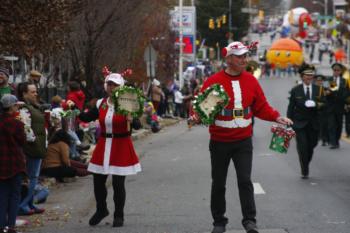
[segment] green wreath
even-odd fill
[[[60,113],[61,117],[66,118],[78,116],[80,112],[78,109],[68,109],[70,110],[65,110],[61,112]]]
[[[196,111],[200,118],[202,123],[209,125],[214,123],[216,115],[220,112],[221,112],[224,107],[228,104],[229,98],[227,94],[224,90],[223,86],[218,84],[214,84],[206,89],[204,92],[196,96],[195,95],[195,100],[191,103],[193,103],[194,110]],[[213,107],[214,108],[209,115],[209,116],[201,109],[200,105],[207,97],[212,91],[215,91],[218,96],[223,100],[223,103],[221,103]]]
[[[144,98],[141,90],[133,87],[127,86],[123,86],[113,91],[112,100],[113,101],[116,112],[116,113],[124,115],[128,115],[130,113],[132,117],[138,118],[138,117],[142,116],[144,107],[144,103],[145,99]],[[118,103],[119,96],[127,92],[132,93],[137,95],[137,99],[139,106],[139,110],[135,112],[130,112],[127,110],[120,108],[119,101]]]

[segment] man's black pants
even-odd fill
[[[314,151],[314,149],[317,145],[318,141],[318,130],[314,129],[310,122],[304,128],[300,129],[295,129],[296,135],[296,143],[299,160],[301,168],[301,171],[302,175],[309,175],[309,165],[312,159]]]
[[[225,226],[229,220],[224,215],[226,211],[226,201],[225,197],[226,187],[226,182],[228,169],[231,159],[233,162],[236,170],[240,201],[243,218],[242,222],[243,226],[248,221],[256,222],[256,210],[254,198],[254,188],[251,180],[252,160],[252,139],[248,138],[240,141],[230,142],[219,142],[211,140],[209,147],[211,156],[212,174],[211,208],[212,215],[214,220],[213,226]]]

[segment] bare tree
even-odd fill
[[[80,9],[80,0],[45,0],[22,1],[2,0],[0,6],[0,50],[4,53],[17,54],[15,55],[23,56],[28,60],[34,56],[39,54],[48,55],[60,50],[64,49],[65,35],[70,18]]]
[[[132,81],[141,82],[145,78],[145,66],[143,60],[143,55],[144,49],[151,40],[151,38],[162,35],[166,38],[164,44],[174,45],[169,36],[171,33],[169,26],[169,6],[166,1],[158,0],[138,0],[130,1],[116,0],[112,1],[104,0],[90,0],[85,2],[85,6],[81,12],[76,18],[72,24],[72,31],[69,36],[68,52],[67,56],[71,58],[73,69],[73,76],[77,76],[81,71],[83,67],[88,89],[95,86],[101,78],[101,70],[104,65],[108,65],[114,72],[119,72],[128,67],[134,69],[134,75]],[[172,49],[165,49],[165,52],[172,53]]]

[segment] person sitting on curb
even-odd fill
[[[43,161],[42,165],[41,174],[50,177],[54,177],[58,182],[63,182],[65,177],[86,176],[90,174],[87,170],[87,165],[84,164],[77,161],[71,160],[69,158],[69,146],[71,142],[71,138],[70,138],[69,134],[62,129],[56,131],[52,138],[50,139],[46,156]]]

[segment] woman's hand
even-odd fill
[[[131,113],[128,113],[127,117],[126,115],[126,119],[128,122],[132,122],[133,118],[131,115]]]

